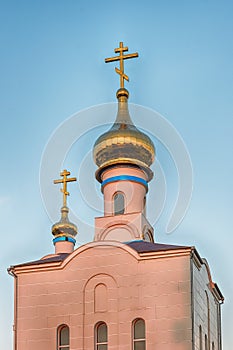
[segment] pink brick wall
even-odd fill
[[[103,246],[103,242],[96,242],[77,249],[68,259],[69,263],[63,263],[63,267],[46,272],[38,270],[32,273],[18,273],[18,311],[17,334],[18,350],[56,350],[56,329],[61,324],[67,324],[70,328],[70,350],[81,350],[94,349],[94,325],[99,321],[104,321],[108,324],[109,344],[109,350],[117,349],[126,350],[131,349],[131,341],[132,321],[139,316],[144,319],[146,323],[147,350],[179,350],[191,350],[192,335],[191,312],[190,267],[190,256],[165,257],[158,259],[140,259],[138,254],[127,246],[120,243]],[[101,284],[106,301],[102,301],[97,286]]]

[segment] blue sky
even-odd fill
[[[229,1],[180,1],[85,1],[24,1],[0,1],[0,42],[1,46],[0,67],[1,71],[0,88],[1,128],[0,147],[1,153],[0,196],[2,251],[0,258],[1,297],[0,301],[1,317],[0,322],[1,328],[0,346],[11,349],[12,340],[13,306],[13,280],[6,272],[6,268],[13,264],[35,259],[53,251],[50,232],[51,222],[44,208],[40,193],[39,177],[41,160],[44,148],[55,129],[71,115],[92,106],[115,101],[115,92],[119,86],[118,78],[114,71],[114,64],[104,64],[104,58],[112,56],[120,40],[129,47],[130,52],[139,51],[139,58],[126,63],[126,69],[131,81],[126,85],[130,92],[130,102],[156,110],[170,121],[181,135],[189,151],[193,165],[194,183],[192,200],[186,216],[176,231],[171,235],[165,235],[163,228],[169,205],[155,227],[156,239],[161,242],[195,245],[202,256],[207,258],[211,267],[213,277],[227,299],[223,308],[223,338],[224,350],[231,350],[233,342],[232,328],[233,320],[232,297],[233,293],[232,270],[233,263],[232,250],[233,240],[232,236],[233,182],[232,178],[233,118],[232,92],[233,84],[233,24],[232,19],[233,3]],[[157,147],[158,160],[163,165],[168,185],[168,197],[176,181],[171,179],[174,174],[169,157],[158,142]],[[74,172],[79,170],[79,144],[72,149],[74,155],[67,156],[66,163]],[[87,137],[82,144],[82,153],[91,149],[91,139]],[[90,237],[80,230],[79,241],[84,244]],[[91,215],[83,203],[81,210]],[[114,121],[114,116],[109,115],[109,122]],[[75,170],[75,151],[77,162]],[[80,126],[84,123],[80,117]],[[95,169],[93,164],[89,172]]]

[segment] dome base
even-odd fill
[[[124,166],[141,169],[146,175],[147,176],[147,180],[148,182],[152,180],[153,176],[153,171],[148,167],[147,167],[139,161],[137,163],[135,160],[123,159],[118,159],[110,163],[109,161],[108,164],[102,166],[98,168],[95,174],[95,176],[98,182],[102,183],[102,176],[103,172],[110,168],[115,167],[119,168],[120,167],[126,167]]]

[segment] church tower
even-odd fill
[[[73,252],[75,243],[76,243],[75,237],[77,234],[77,229],[76,225],[70,222],[68,217],[69,209],[67,206],[67,196],[69,196],[69,192],[67,190],[67,183],[76,181],[76,178],[68,178],[70,173],[66,169],[59,174],[63,179],[54,180],[54,184],[63,184],[63,188],[60,189],[63,194],[63,205],[61,209],[61,218],[59,222],[55,223],[52,227],[52,233],[54,236],[53,242],[55,247],[55,254],[65,253],[69,253]]]
[[[147,220],[145,215],[146,211],[146,196],[148,189],[148,182],[152,179],[153,175],[150,166],[154,160],[155,149],[153,144],[149,137],[137,129],[131,120],[128,109],[128,98],[129,94],[126,89],[122,88],[117,91],[118,107],[117,117],[115,122],[109,131],[99,137],[94,146],[94,159],[98,167],[96,174],[96,178],[101,184],[101,188],[104,198],[104,216],[95,220],[95,240],[109,240],[126,241],[142,239],[153,242],[153,229]]]
[[[150,167],[154,160],[155,150],[153,143],[147,135],[137,129],[131,119],[128,108],[128,103],[129,93],[124,86],[124,80],[129,80],[128,76],[124,73],[124,60],[137,57],[137,53],[123,55],[129,49],[123,46],[121,41],[119,47],[114,51],[120,55],[118,56],[106,59],[105,62],[120,61],[120,69],[116,68],[116,72],[120,75],[120,88],[116,94],[118,101],[118,110],[115,122],[109,131],[100,136],[95,143],[93,152],[94,160],[99,169],[96,172],[96,178],[101,184],[101,189],[104,196],[104,216],[95,220],[95,240],[114,240],[123,242],[142,239],[153,243],[153,229],[146,218],[146,196],[148,189],[148,182],[153,178],[153,173]]]
[[[67,204],[67,183],[75,181],[67,170],[60,172],[61,179],[53,181],[62,185],[63,203],[61,210],[61,219],[52,226],[53,241],[56,251],[38,260],[12,266],[7,270],[14,278],[14,350],[179,350],[222,350],[221,337],[221,308],[224,298],[217,284],[213,282],[207,261],[200,256],[195,247],[163,244],[154,242],[153,230],[146,217],[146,197],[149,183],[154,175],[150,167],[154,160],[155,150],[153,143],[149,137],[137,129],[129,115],[128,106],[129,94],[123,84],[128,78],[124,71],[124,60],[138,56],[138,54],[124,54],[129,49],[121,43],[114,51],[120,55],[106,59],[106,62],[120,61],[120,68],[114,68],[120,76],[120,88],[117,92],[118,108],[116,119],[111,129],[99,137],[94,145],[93,152],[94,160],[97,166],[96,177],[100,184],[104,201],[104,215],[95,219],[95,231],[93,241],[74,249],[77,228],[68,218],[69,210]]]

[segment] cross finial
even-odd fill
[[[106,58],[105,61],[106,63],[116,61],[120,61],[120,69],[116,68],[115,67],[116,74],[117,72],[120,76],[120,88],[124,88],[124,79],[128,81],[129,81],[129,77],[124,73],[124,60],[133,58],[138,57],[138,53],[137,52],[135,53],[124,55],[124,51],[128,51],[128,47],[124,47],[123,44],[123,42],[120,42],[119,47],[120,48],[115,48],[115,53],[119,53],[119,56],[112,57],[110,58]]]
[[[63,207],[66,207],[67,205],[67,196],[69,196],[70,195],[68,191],[67,190],[67,183],[70,182],[77,181],[77,179],[75,178],[68,178],[66,177],[70,175],[70,172],[65,169],[60,173],[61,178],[62,177],[63,177],[62,179],[54,180],[54,184],[63,183],[63,188],[60,189],[60,190],[63,194]]]

